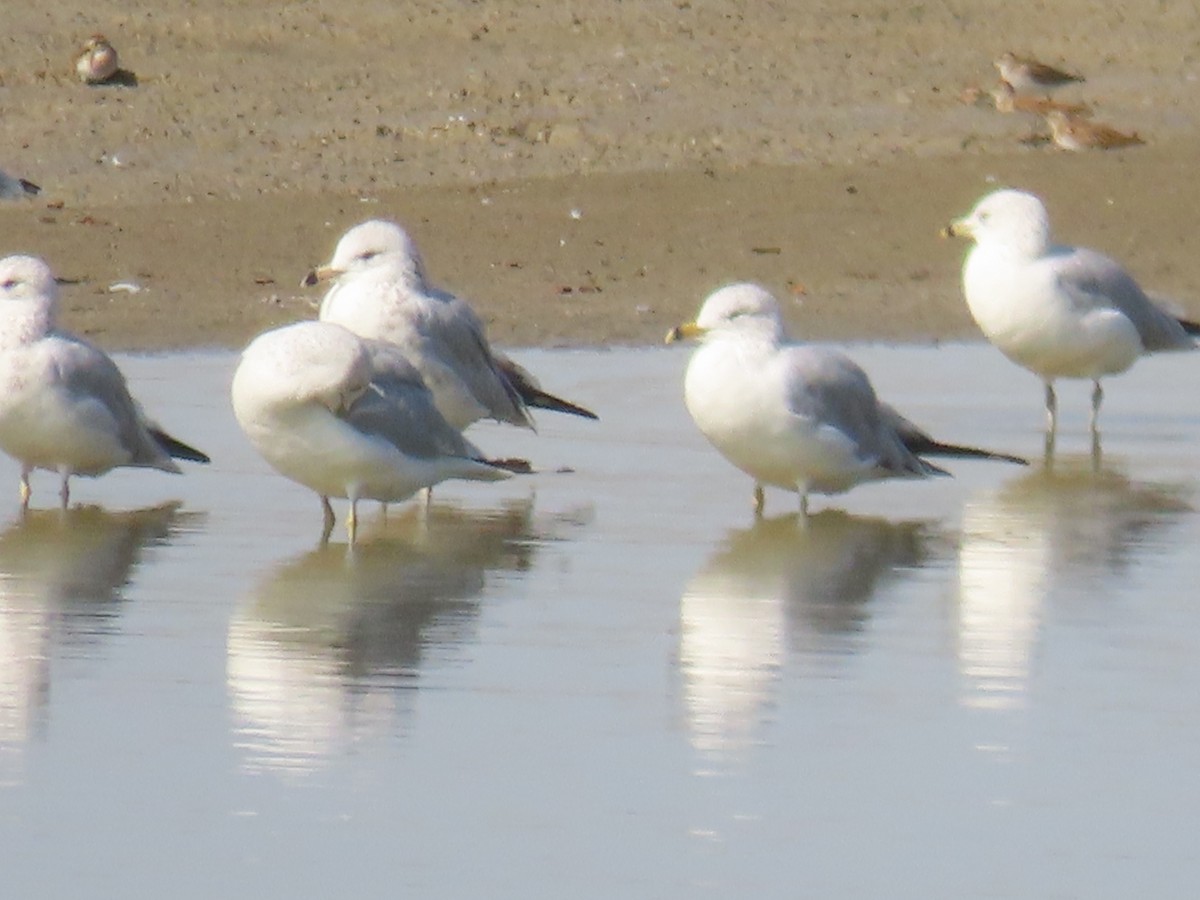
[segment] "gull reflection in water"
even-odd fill
[[[1133,482],[1112,465],[1096,469],[1092,456],[1059,458],[1053,466],[1026,474],[997,489],[978,494],[964,505],[959,563],[957,625],[959,666],[964,683],[964,704],[987,709],[1018,708],[1024,704],[1038,639],[1043,605],[1052,592],[1071,591],[1083,596],[1102,597],[1113,577],[1122,575],[1147,546],[1152,533],[1180,517],[1191,508],[1182,498],[1183,488],[1170,485]]]
[[[77,507],[66,510],[30,510],[0,536],[0,755],[16,752],[40,726],[44,728],[54,659],[65,648],[75,656],[94,654],[89,648],[115,629],[115,621],[123,600],[122,592],[147,546],[166,543],[191,514],[181,514],[177,503],[138,511],[108,512],[96,507]]]
[[[868,602],[882,582],[902,568],[918,565],[923,557],[924,525],[855,517],[834,509],[803,519],[796,515],[756,521],[751,528],[733,531],[688,584],[681,601],[680,657],[685,709],[695,748],[713,757],[735,757],[754,745],[771,703],[773,686],[789,645],[796,652],[822,661],[857,651],[868,617]]]
[[[538,542],[551,539],[534,519],[532,499],[488,511],[464,511],[446,504],[414,505],[385,521],[375,533],[362,536],[354,548],[326,544],[282,565],[261,583],[231,620],[227,640],[227,682],[236,719],[237,738],[249,769],[304,773],[315,769],[333,753],[375,733],[394,730],[396,719],[403,725],[415,702],[420,673],[434,654],[443,662],[461,661],[463,648],[474,640],[482,595],[491,572],[521,573],[530,568]]]

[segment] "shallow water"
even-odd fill
[[[516,354],[553,390],[598,409],[600,424],[541,415],[539,436],[488,426],[473,435],[488,452],[533,458],[541,473],[496,485],[443,485],[424,521],[413,504],[392,507],[385,522],[368,503],[360,546],[347,550],[340,521],[331,546],[320,547],[317,499],[267,470],[239,435],[226,402],[230,354],[122,358],[137,394],[171,432],[206,449],[217,462],[178,478],[136,471],[76,482],[71,512],[59,514],[52,477],[35,477],[33,514],[17,517],[15,466],[0,464],[0,483],[13,486],[0,533],[0,833],[6,894],[17,896],[270,896],[571,897],[766,896],[887,897],[1176,896],[1200,874],[1192,833],[1200,792],[1189,776],[1199,740],[1200,606],[1194,602],[1200,434],[1194,358],[1154,358],[1109,384],[1100,462],[1088,453],[1085,385],[1061,389],[1062,431],[1053,468],[1041,464],[1041,387],[984,345],[852,349],[889,400],[940,437],[1038,456],[1032,468],[951,461],[954,478],[865,486],[841,498],[813,498],[814,518],[801,528],[793,495],[768,493],[766,520],[753,522],[749,480],[723,462],[691,427],[679,395],[686,352],[664,349]]]

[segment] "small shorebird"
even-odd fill
[[[1067,84],[1085,81],[1082,76],[1068,73],[1028,57],[1021,57],[1011,52],[1006,52],[993,62],[1002,80],[1010,85],[1015,91],[1046,94]]]
[[[1075,116],[1085,116],[1090,114],[1090,108],[1085,104],[1072,104],[1059,102],[1043,97],[1036,97],[1018,94],[1009,82],[1001,80],[997,86],[990,91],[990,95],[997,111],[1004,113],[1023,112],[1046,117],[1052,110]]]
[[[87,41],[76,59],[75,66],[76,73],[85,84],[101,84],[107,82],[117,74],[119,67],[117,52],[110,42],[101,34],[94,34]]]
[[[1050,128],[1053,142],[1060,148],[1073,151],[1081,151],[1091,149],[1112,149],[1142,144],[1146,143],[1136,132],[1124,133],[1106,124],[1092,121],[1059,109],[1052,109],[1045,114],[1046,121]]]

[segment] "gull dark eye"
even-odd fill
[[[6,290],[10,290],[16,287],[20,283],[18,279],[13,278],[9,278],[0,283],[0,287]]]
[[[375,250],[368,250],[360,254],[358,258],[363,261],[368,261],[374,258],[379,255],[379,251]]]

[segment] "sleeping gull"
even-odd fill
[[[1091,249],[1052,244],[1048,217],[1042,201],[1031,193],[1002,189],[983,197],[969,215],[949,225],[945,234],[972,238],[976,243],[965,258],[962,286],[970,312],[986,337],[1010,359],[1041,377],[1045,385],[1048,442],[1052,443],[1057,421],[1056,378],[1085,378],[1094,381],[1090,429],[1095,436],[1102,397],[1101,377],[1126,371],[1143,353],[1195,349],[1193,335],[1200,334],[1200,325],[1179,319],[1155,305],[1127,272],[1113,260]]]
[[[1021,458],[936,441],[877,398],[866,374],[850,359],[836,350],[788,342],[777,300],[761,286],[743,283],[724,287],[707,297],[695,321],[675,328],[667,336],[668,343],[687,338],[702,339],[688,365],[685,378],[685,403],[696,425],[724,457],[755,479],[754,504],[756,514],[762,514],[765,484],[799,493],[801,513],[806,514],[808,493],[837,494],[867,481],[899,477],[916,478],[949,474],[925,460],[921,456],[975,457],[1025,464]]]
[[[31,256],[11,256],[0,261],[0,449],[21,462],[20,496],[23,508],[27,508],[30,497],[29,475],[36,467],[57,472],[61,478],[60,498],[64,509],[69,501],[69,478],[73,475],[97,476],[121,466],[154,468],[173,473],[181,472],[174,459],[208,463],[208,456],[169,436],[147,418],[130,395],[125,380],[115,363],[101,349],[56,327],[57,284],[46,262]]]
[[[334,281],[321,304],[319,319],[344,326],[364,338],[384,340],[397,345],[426,382],[443,416],[460,431],[483,417],[533,428],[527,407],[546,409],[596,419],[592,412],[540,390],[532,375],[490,347],[481,321],[467,301],[428,284],[422,258],[412,238],[395,223],[373,219],[349,229],[338,242],[331,262],[309,273],[305,285]]]
[[[351,544],[356,539],[357,501],[366,498],[389,502],[405,500],[416,492],[449,478],[490,481],[508,478],[516,466],[508,461],[489,461],[440,415],[426,386],[396,348],[382,341],[364,341],[340,325],[324,322],[302,322],[271,330],[255,338],[243,353],[233,379],[231,392],[235,417],[257,451],[281,474],[319,493],[324,514],[324,539],[328,538],[334,519],[328,497],[346,498],[351,502],[346,524]]]

